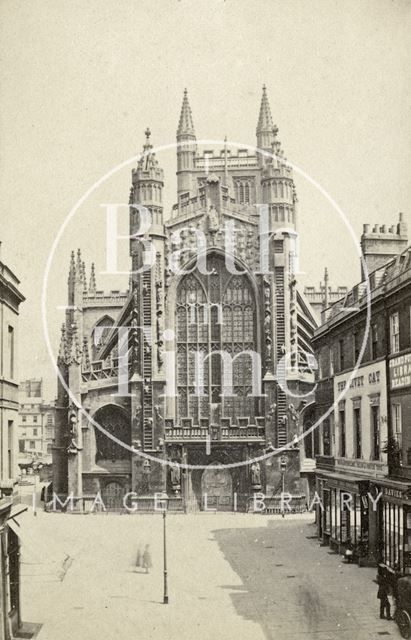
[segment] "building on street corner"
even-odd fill
[[[20,596],[20,542],[12,523],[19,513],[27,508],[13,503],[15,486],[18,478],[17,443],[18,407],[18,385],[19,375],[17,363],[19,306],[25,299],[20,290],[20,281],[6,264],[0,261],[0,442],[0,550],[0,640],[10,640],[22,626]]]
[[[20,290],[20,282],[8,266],[0,261],[0,320],[1,338],[0,347],[1,351],[0,366],[0,426],[1,430],[0,467],[0,487],[1,495],[10,495],[18,476],[17,455],[18,393],[18,376],[17,363],[19,306],[25,299]]]
[[[369,273],[370,303],[370,319],[367,323],[367,284],[364,280],[351,289],[346,296],[323,313],[323,322],[314,334],[313,345],[319,363],[316,419],[329,410],[329,416],[321,422],[316,443],[316,482],[321,504],[318,508],[318,533],[321,540],[341,552],[351,546],[360,565],[382,563],[392,572],[411,573],[411,458],[409,454],[411,433],[410,392],[406,355],[411,351],[411,249],[403,246],[407,236],[407,228],[401,215],[398,224],[378,233],[365,226],[361,243]]]

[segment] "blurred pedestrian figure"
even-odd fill
[[[385,616],[387,620],[392,620],[390,603],[388,597],[390,590],[388,581],[386,577],[383,573],[379,571],[377,578],[377,582],[379,586],[378,589],[377,597],[380,601],[380,618],[384,620]],[[386,612],[386,616],[384,615]]]
[[[149,573],[149,569],[152,567],[152,563],[151,556],[149,549],[149,545],[146,545],[145,548],[143,555],[143,565],[142,565],[145,570],[146,573]]]
[[[351,563],[353,562],[354,554],[354,548],[352,543],[349,539],[346,544],[346,548],[344,556],[347,563]]]
[[[141,548],[139,547],[137,552],[136,563],[136,568],[141,568],[143,565],[143,560],[141,550]]]

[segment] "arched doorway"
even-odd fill
[[[112,470],[117,462],[117,466],[122,463],[121,468],[124,468],[124,462],[130,463],[130,452],[128,448],[131,444],[131,420],[125,411],[121,408],[115,405],[107,405],[102,407],[95,413],[94,418],[97,424],[103,428],[104,432],[99,428],[95,426],[95,441],[96,445],[95,456],[95,462],[101,466]]]
[[[201,487],[202,501],[203,509],[206,504],[208,509],[216,509],[222,511],[232,511],[233,507],[233,484],[230,470],[222,466],[215,468],[208,468],[204,470],[201,480]]]
[[[102,499],[107,510],[112,511],[120,510],[123,506],[123,497],[125,493],[125,489],[120,483],[115,481],[111,481],[106,484],[103,489],[102,495]]]

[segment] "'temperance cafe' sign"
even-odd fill
[[[391,359],[389,363],[390,375],[390,383],[391,389],[395,389],[404,387],[411,386],[411,352],[398,357]]]

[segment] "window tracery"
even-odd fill
[[[256,306],[253,292],[247,277],[233,275],[228,272],[222,259],[212,255],[207,261],[207,268],[212,274],[207,276],[195,272],[184,277],[178,286],[176,317],[177,355],[176,359],[178,396],[177,405],[178,418],[191,418],[194,424],[199,424],[200,418],[209,418],[211,414],[210,404],[219,404],[221,417],[254,417],[256,408],[256,398],[248,395],[252,393],[252,359],[244,351],[256,351]],[[224,389],[224,369],[221,355],[213,352],[226,352],[232,358],[237,356],[233,363],[233,396],[222,396]],[[205,396],[195,397],[195,355],[197,351],[204,355],[204,388]]]

